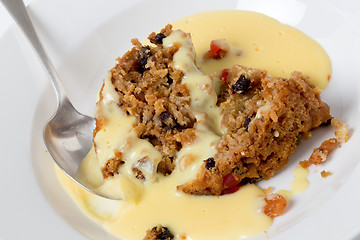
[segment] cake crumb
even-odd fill
[[[267,195],[273,192],[273,187],[270,186],[264,189],[263,190],[266,195]]]
[[[311,164],[308,160],[302,160],[304,161],[300,161],[299,164],[300,166],[304,168],[308,168]]]
[[[336,138],[332,138],[323,142],[320,147],[314,149],[314,150],[308,161],[312,164],[317,165],[318,165],[325,161],[330,153],[335,147],[337,144],[337,140]]]
[[[315,148],[311,156],[310,156],[309,160],[299,161],[299,165],[304,168],[308,168],[311,164],[318,165],[323,162],[326,161],[328,154],[334,149],[336,145],[340,148],[341,146],[338,142],[342,143],[345,142],[349,139],[348,130],[345,124],[344,124],[338,119],[334,117],[328,122],[330,122],[335,131],[335,138],[332,138],[327,140],[323,142],[319,148]],[[328,176],[332,174],[330,173],[326,173],[328,172],[324,171],[322,172],[321,173],[322,177],[326,177]]]
[[[349,139],[347,126],[338,119],[334,117],[333,117],[331,121],[331,124],[335,131],[335,135],[336,139],[340,142],[345,142]]]
[[[170,240],[174,239],[174,235],[171,233],[167,227],[164,227],[160,224],[148,230],[147,229],[145,238],[142,240]]]
[[[333,172],[330,172],[323,170],[321,173],[322,178],[325,178],[333,174],[331,173]]]
[[[117,174],[119,174],[119,167],[125,163],[122,159],[122,153],[119,151],[115,151],[114,153],[114,157],[110,159],[106,162],[104,167],[101,169],[104,179],[109,178],[107,177],[112,177]]]

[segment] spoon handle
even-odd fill
[[[45,68],[47,73],[51,80],[55,89],[57,97],[58,102],[57,100],[58,106],[63,100],[67,99],[63,86],[57,73],[54,67],[48,57],[40,41],[29,16],[25,6],[23,0],[1,0],[1,1],[29,41],[37,54],[37,55]]]

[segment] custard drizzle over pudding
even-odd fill
[[[206,75],[229,67],[235,63],[253,67],[268,69],[271,75],[285,77],[294,70],[304,71],[321,89],[326,87],[330,73],[330,60],[320,45],[295,29],[260,14],[241,11],[220,11],[194,15],[174,23],[174,27],[192,33],[193,46],[189,35],[181,31],[173,31],[163,42],[164,47],[169,47],[176,43],[181,43],[181,47],[174,55],[175,68],[182,71],[184,75],[182,82],[187,85],[192,99],[190,105],[195,115],[196,121],[194,125],[196,140],[188,144],[184,144],[176,156],[174,170],[168,177],[157,173],[156,168],[161,159],[161,153],[147,140],[139,138],[133,130],[135,118],[125,113],[118,105],[119,96],[112,83],[110,74],[106,77],[95,115],[102,121],[102,128],[98,131],[94,140],[96,151],[92,149],[82,164],[79,174],[80,179],[89,183],[98,191],[125,199],[120,201],[106,200],[93,195],[79,187],[57,169],[58,176],[63,186],[78,204],[90,217],[104,226],[108,231],[122,239],[142,239],[146,231],[159,224],[169,227],[177,240],[186,235],[190,239],[238,239],[265,232],[272,225],[272,219],[261,212],[265,204],[264,198],[266,193],[254,184],[247,184],[234,193],[218,197],[210,196],[196,196],[177,191],[177,187],[195,178],[204,160],[214,157],[217,152],[216,146],[221,136],[228,131],[221,126],[222,113],[217,104],[217,80]],[[224,38],[242,52],[240,55],[232,54],[220,60],[200,60],[212,39]],[[104,179],[101,170],[109,160],[121,152],[123,161],[115,176]],[[145,180],[140,182],[133,171],[134,166],[140,170]],[[298,53],[294,46],[302,52],[312,52],[311,60]],[[279,50],[279,43],[273,39],[280,37],[287,39],[281,44],[283,48]],[[273,61],[274,53],[269,49],[275,49],[279,62]],[[194,64],[194,60],[198,65],[207,74],[203,74]],[[209,24],[204,28],[203,23]]]

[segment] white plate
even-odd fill
[[[358,163],[360,158],[359,97],[359,90],[360,22],[360,3],[356,0],[336,1],[277,0],[201,1],[186,0],[178,1],[154,0],[150,1],[140,0],[135,1],[101,0],[96,1],[78,0],[38,0],[31,4],[29,9],[45,47],[58,70],[70,97],[79,110],[91,115],[94,108],[95,95],[107,70],[115,64],[115,58],[123,54],[130,46],[130,38],[137,37],[142,40],[151,32],[160,28],[167,23],[190,14],[208,10],[225,9],[246,9],[261,12],[300,29],[318,41],[327,51],[332,61],[333,71],[331,83],[321,97],[331,106],[333,115],[338,117],[349,126],[351,137],[349,141],[333,153],[327,163],[319,167],[310,169],[309,180],[311,184],[309,190],[295,198],[285,215],[276,219],[268,234],[271,239],[281,240],[292,239],[355,239],[360,232],[360,187],[360,167]],[[13,26],[0,37],[0,73],[1,85],[0,94],[1,124],[2,130],[0,143],[1,155],[0,186],[1,192],[0,217],[0,239],[8,240],[23,239],[86,239],[84,235],[91,239],[114,239],[81,213],[59,185],[54,174],[53,163],[42,142],[42,128],[55,109],[55,96],[50,84],[27,42],[16,27]],[[303,144],[293,158],[303,159],[310,155],[311,149],[332,134],[323,129],[314,132],[314,138]],[[291,171],[296,164],[295,161],[269,183],[286,188],[291,180]],[[333,175],[325,179],[321,178],[319,172],[324,169],[334,171]],[[270,182],[260,183],[266,185]]]

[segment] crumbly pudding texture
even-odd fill
[[[157,225],[151,229],[147,230],[145,238],[142,240],[170,240],[174,238],[174,236],[169,230],[167,227],[163,227],[162,225]]]
[[[308,137],[311,130],[331,119],[330,110],[327,104],[321,101],[318,89],[311,85],[307,77],[298,72],[294,72],[289,79],[268,76],[265,70],[254,69],[243,66],[235,65],[219,74],[211,76],[212,81],[219,83],[216,106],[220,108],[222,116],[221,125],[228,130],[221,134],[216,146],[216,155],[204,160],[195,178],[177,188],[186,193],[200,195],[219,195],[232,192],[240,184],[252,183],[263,179],[269,179],[287,164],[289,156],[294,153],[300,139]],[[143,45],[136,39],[132,40],[134,47],[118,60],[118,64],[111,70],[111,82],[119,96],[117,106],[128,116],[133,116],[137,119],[134,127],[137,137],[148,141],[160,152],[162,157],[157,166],[157,172],[166,176],[174,172],[176,156],[185,144],[189,145],[197,140],[195,126],[197,119],[191,105],[192,100],[187,85],[182,82],[185,73],[174,66],[174,54],[183,46],[176,42],[169,47],[163,46],[163,41],[173,32],[170,24],[159,32],[150,34],[149,39],[152,44]],[[119,173],[119,169],[125,163],[120,151],[115,153],[114,158],[108,159],[102,170],[105,179]],[[94,138],[107,119],[98,114]],[[139,168],[133,167],[133,173],[140,182],[147,178]],[[146,156],[138,162],[147,162]],[[100,99],[104,96],[100,90]]]
[[[293,154],[300,139],[308,136],[311,130],[331,118],[328,105],[321,101],[318,95],[310,85],[306,77],[295,71],[289,79],[278,78],[267,76],[266,71],[238,66],[233,66],[230,70],[223,86],[218,100],[218,104],[222,110],[223,116],[222,124],[226,125],[228,132],[220,140],[217,146],[218,153],[213,157],[214,167],[208,167],[207,160],[200,171],[197,179],[180,187],[185,192],[196,194],[210,194],[219,195],[233,186],[226,186],[226,180],[230,177],[235,178],[235,182],[244,184],[262,179],[268,179],[281,170],[288,162],[288,157]]]

